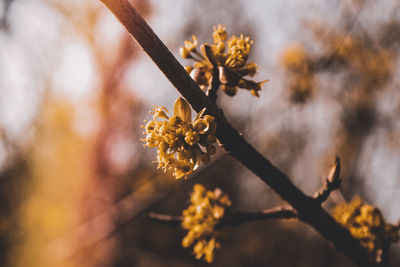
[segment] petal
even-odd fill
[[[203,108],[195,117],[192,122],[194,122],[202,116],[203,116],[203,115],[206,110],[206,108]]]
[[[188,49],[184,47],[180,47],[179,49],[179,53],[182,58],[190,58],[190,53]]]
[[[217,65],[217,61],[216,56],[211,45],[205,44],[204,44],[200,46],[200,48],[201,52],[206,59],[214,65]]]
[[[181,118],[182,120],[186,122],[190,122],[191,120],[191,109],[188,103],[182,98],[179,98],[175,101],[174,106],[174,115]]]
[[[193,152],[192,160],[194,165],[193,170],[195,170],[199,167],[201,160],[201,151],[199,147],[197,146],[195,146]]]

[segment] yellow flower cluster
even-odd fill
[[[355,197],[350,203],[343,203],[336,206],[332,212],[333,217],[341,224],[349,230],[353,237],[359,241],[362,247],[364,247],[370,254],[370,262],[380,262],[381,260],[382,250],[385,244],[389,242],[397,242],[400,236],[399,227],[391,224],[386,224],[380,211],[376,207],[362,203],[364,202],[359,197]]]
[[[200,46],[200,53],[197,49],[198,42],[196,36],[192,35],[193,41],[185,41],[183,47],[180,47],[180,55],[184,58],[191,59],[195,61],[194,65],[185,67],[193,79],[197,82],[200,87],[204,90],[211,86],[213,79],[218,79],[221,88],[227,95],[234,96],[240,88],[250,90],[253,95],[258,97],[262,86],[267,80],[257,82],[243,78],[247,76],[253,77],[256,72],[258,67],[256,63],[252,62],[247,63],[248,57],[252,42],[249,37],[239,36],[241,37],[233,36],[228,39],[225,26],[219,25],[216,27],[214,26],[213,36],[214,44],[204,44]],[[217,77],[213,77],[213,71],[216,68]]]
[[[284,51],[282,58],[282,63],[289,75],[289,84],[291,99],[296,102],[305,102],[312,94],[314,90],[314,73],[311,67],[311,61],[308,56],[303,46],[298,45],[289,47]]]
[[[191,121],[191,110],[189,105],[183,98],[178,98],[174,104],[174,116],[168,117],[166,113],[167,111],[165,107],[159,107],[155,106],[151,112],[153,115],[153,120],[142,126],[145,130],[146,138],[143,140],[148,147],[158,147],[158,153],[157,157],[158,167],[164,169],[164,171],[171,170],[177,179],[186,177],[199,167],[200,162],[207,164],[210,160],[210,156],[216,152],[216,148],[212,144],[216,142],[215,132],[216,128],[216,124],[213,116],[208,115],[204,115],[205,109],[198,113],[195,118]],[[156,119],[163,119],[161,122]]]
[[[215,249],[219,248],[220,244],[217,239],[220,234],[215,228],[222,218],[231,204],[230,198],[218,188],[213,191],[207,191],[201,184],[196,184],[193,189],[190,200],[191,204],[183,213],[182,227],[189,231],[182,241],[182,247],[188,247],[194,244],[193,251],[197,259],[203,258],[209,263],[213,262]]]

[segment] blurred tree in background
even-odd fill
[[[202,183],[208,190],[218,187],[228,194],[235,210],[257,211],[283,204],[281,199],[249,171],[219,150],[209,163],[183,182],[154,168],[155,151],[143,149],[141,124],[153,104],[167,107],[170,111],[178,94],[107,9],[98,1],[2,0],[0,7],[0,266],[203,266],[205,262],[195,260],[190,251],[180,246],[185,233],[179,228],[149,221],[145,215],[147,211],[178,215],[188,206],[189,193],[195,183]],[[342,194],[336,193],[324,205],[329,209],[344,198],[349,201],[355,194],[380,209],[388,222],[396,222],[400,216],[400,141],[400,93],[399,89],[400,7],[398,1],[367,1],[339,0],[330,2],[310,1],[222,1],[157,1],[135,0],[134,5],[177,57],[179,46],[194,33],[201,41],[209,41],[213,25],[225,24],[230,33],[249,35],[254,42],[249,59],[261,65],[255,79],[270,78],[257,99],[241,89],[233,99],[220,92],[217,102],[233,125],[261,152],[292,179],[293,183],[307,193],[312,195],[320,186],[336,153],[342,160]],[[308,226],[293,220],[273,220],[248,224],[230,229],[212,265],[221,266],[354,266],[350,260],[330,247],[322,237]],[[391,247],[390,266],[398,266],[400,262],[400,246],[396,244]]]

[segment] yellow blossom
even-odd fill
[[[184,48],[188,50],[190,52],[194,51],[196,48],[198,43],[197,39],[195,35],[192,35],[192,37],[193,41],[187,41],[187,39],[184,43]]]
[[[220,232],[215,229],[216,227],[223,217],[231,204],[229,197],[219,189],[215,189],[214,191],[207,191],[201,184],[195,184],[190,197],[190,206],[182,212],[183,217],[182,222],[182,227],[188,231],[187,235],[182,239],[182,247],[188,247],[193,245],[193,252],[195,255],[196,259],[204,258],[206,262],[211,263],[214,258],[215,249],[219,248],[220,246],[218,239]]]
[[[380,211],[376,207],[363,203],[360,197],[356,197],[349,203],[343,203],[336,206],[332,212],[333,217],[341,224],[348,229],[354,238],[360,242],[360,245],[366,249],[370,255],[370,262],[380,262],[383,248],[387,242],[397,242],[400,236],[399,227],[391,224],[386,224]]]
[[[220,42],[223,42],[227,40],[227,34],[225,25],[218,24],[220,25],[216,26],[213,26],[213,39],[216,44]]]
[[[245,76],[254,76],[258,68],[257,64],[253,62],[247,62],[252,43],[249,37],[244,37],[244,35],[228,37],[225,26],[219,25],[213,27],[213,44],[204,44],[200,46],[200,52],[196,49],[197,45],[197,39],[193,35],[193,42],[185,41],[184,46],[180,48],[180,55],[184,58],[195,60],[193,66],[184,67],[191,76],[203,90],[210,88],[212,79],[218,79],[222,90],[230,96],[236,95],[238,88],[250,90],[253,95],[258,97],[262,86],[267,80],[257,82],[245,79]],[[217,68],[218,77],[213,77],[214,68]]]
[[[216,142],[215,132],[216,128],[216,124],[213,117],[209,115],[203,115],[206,109],[203,109],[192,121],[191,116],[191,110],[189,104],[180,97],[174,102],[174,116],[168,117],[166,108],[155,106],[152,110],[153,120],[144,125],[146,137],[144,140],[147,147],[158,147],[157,161],[158,163],[158,168],[162,168],[164,171],[171,170],[177,179],[187,176],[198,168],[201,162],[207,164],[210,160],[210,155],[215,154],[215,147],[211,144]]]

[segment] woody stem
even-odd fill
[[[234,212],[226,214],[220,222],[217,227],[219,228],[227,226],[239,226],[243,224],[257,221],[273,219],[288,219],[297,218],[298,216],[297,212],[292,209],[287,209],[278,207],[280,208],[269,209],[258,212]],[[148,219],[155,221],[164,223],[172,225],[179,225],[182,221],[182,216],[177,216],[155,213],[152,212],[148,214]]]

